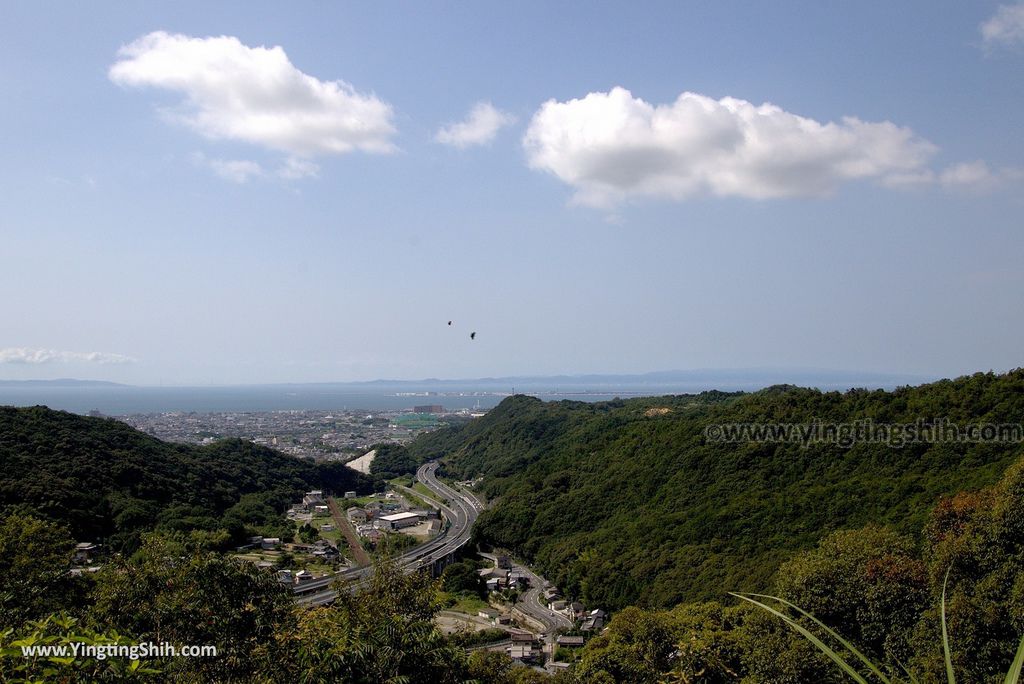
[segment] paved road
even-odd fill
[[[426,567],[456,551],[469,541],[472,526],[481,510],[480,502],[462,492],[458,491],[439,481],[436,476],[438,462],[432,461],[420,467],[416,477],[436,495],[439,500],[448,502],[442,506],[447,514],[447,526],[441,535],[398,556],[395,560],[398,566],[408,573]],[[332,585],[339,579],[350,581],[355,588],[364,583],[373,571],[373,567],[361,567],[347,570],[295,586],[294,590],[298,602],[313,605],[320,605],[332,602],[338,594]]]
[[[531,617],[543,624],[552,640],[554,639],[553,631],[559,629],[569,629],[573,627],[573,622],[566,616],[549,609],[543,596],[544,580],[527,567],[513,562],[513,570],[527,575],[530,579],[530,588],[522,594],[517,606]]]

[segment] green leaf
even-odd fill
[[[883,674],[863,653],[852,645],[852,644],[810,613],[791,603],[778,597],[754,593],[747,595],[760,598],[771,599],[785,605],[811,620],[819,626],[835,639],[860,660],[885,684],[891,684],[890,679]]]
[[[942,637],[946,672],[948,684],[956,684],[955,676],[952,664],[951,651],[949,644],[948,633],[946,619],[946,591],[949,576],[952,566],[947,569],[943,583],[941,607]]]
[[[919,684],[917,679],[903,663],[897,660],[897,662],[904,673],[906,673],[912,684]]]
[[[1016,684],[1019,680],[1022,668],[1024,665],[1024,637],[1022,637],[1016,653],[1015,658],[1007,674],[1003,684]]]

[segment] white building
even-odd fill
[[[411,512],[403,512],[379,517],[376,524],[380,528],[385,529],[396,530],[415,525],[419,523],[421,518],[418,514]]]

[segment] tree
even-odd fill
[[[922,616],[913,633],[912,642],[916,653],[912,663],[922,676],[932,678],[944,676],[944,662],[941,647],[940,609],[942,585],[948,570],[946,615],[954,668],[959,680],[973,682],[1001,682],[1024,630],[1024,462],[1023,458],[1007,470],[1002,480],[993,487],[944,498],[935,508],[925,531],[930,607]]]
[[[142,549],[132,558],[115,560],[98,573],[93,605],[88,612],[89,622],[101,629],[116,629],[150,641],[194,645],[215,645],[219,651],[216,658],[176,658],[167,663],[166,671],[207,680],[246,679],[277,657],[272,651],[277,630],[286,628],[293,620],[293,601],[290,593],[272,575],[246,562],[237,561],[203,549],[187,538],[152,534],[145,537]]]
[[[299,528],[298,535],[300,539],[303,543],[310,544],[319,539],[319,532],[308,523],[306,523]]]
[[[160,670],[142,658],[131,658],[129,649],[137,644],[136,639],[118,634],[98,632],[82,625],[77,619],[64,615],[51,615],[42,620],[28,622],[28,633],[15,636],[13,628],[0,632],[0,679],[6,682],[30,682],[51,681],[55,682],[106,681],[129,682],[152,681],[154,676],[160,674]],[[129,658],[113,657],[100,659],[83,655],[75,658],[72,650],[75,644],[89,648],[105,649],[124,648],[129,654]],[[38,654],[27,658],[22,648],[65,648],[73,654],[68,656]]]
[[[780,567],[776,594],[808,611],[883,661],[905,663],[910,654],[907,642],[908,635],[930,602],[926,565],[916,557],[913,543],[907,538],[885,528],[869,526],[861,529],[835,532],[820,543],[816,549],[798,555]]]
[[[21,626],[26,620],[43,617],[48,613],[73,606],[76,598],[75,581],[67,575],[75,543],[66,528],[31,516],[12,514],[0,520],[0,628]]]
[[[431,622],[440,606],[437,584],[422,575],[405,575],[389,560],[378,561],[367,587],[354,595],[347,586],[339,586],[339,597],[332,605],[303,611],[294,630],[278,637],[293,647],[287,665],[289,681],[310,682],[333,681],[367,684],[382,682],[410,684],[461,683],[466,675],[466,657],[464,651],[447,640]]]
[[[677,636],[673,633],[669,616],[663,612],[649,612],[630,606],[616,614],[609,624],[607,632],[592,639],[585,650],[579,665],[579,675],[585,682],[604,675],[610,676],[617,682],[634,682],[638,684],[657,681],[662,673],[671,669],[673,654],[676,650]]]
[[[441,575],[441,584],[444,591],[451,593],[460,593],[483,597],[486,591],[486,585],[482,578],[477,571],[477,565],[471,561],[461,561],[447,565]]]

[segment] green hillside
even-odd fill
[[[573,402],[546,403],[524,396],[510,397],[485,417],[459,429],[439,430],[413,443],[408,450],[419,459],[444,455],[447,472],[459,477],[484,476],[483,491],[498,503],[482,515],[475,530],[481,542],[511,549],[537,563],[544,574],[591,605],[614,609],[629,605],[670,606],[681,602],[719,598],[727,591],[767,589],[779,565],[797,550],[807,549],[834,530],[879,523],[918,539],[932,506],[945,494],[992,485],[1021,451],[1019,443],[933,443],[902,446],[860,443],[853,446],[710,442],[704,437],[707,426],[729,423],[791,423],[872,421],[876,424],[901,424],[943,418],[957,424],[1020,423],[1024,417],[1024,371],[1002,375],[984,374],[893,391],[822,392],[785,386],[748,394],[711,393],[588,404]]]
[[[226,530],[235,540],[251,529],[282,524],[284,507],[304,490],[314,487],[337,491],[371,491],[373,481],[338,464],[315,465],[242,440],[226,440],[204,447],[165,443],[115,420],[84,417],[43,407],[25,408],[0,407],[0,514],[13,509],[34,513],[67,526],[76,539],[106,541],[116,547],[134,542],[138,532],[149,529]]]

